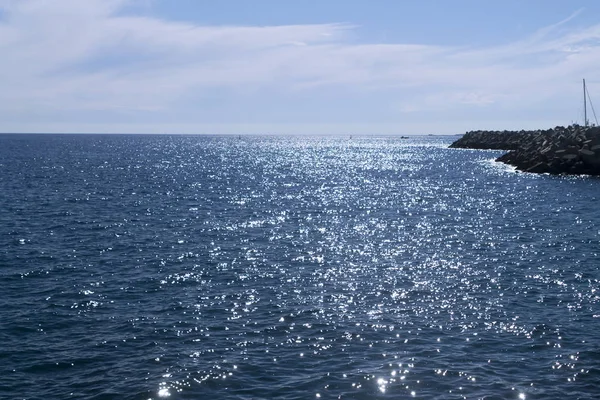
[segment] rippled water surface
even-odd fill
[[[334,138],[35,135],[0,135],[0,388],[3,398],[28,399],[389,399],[597,399],[600,394],[600,179],[522,175],[492,161],[500,152],[447,149],[452,138]]]

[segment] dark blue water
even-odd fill
[[[518,174],[491,161],[502,152],[446,149],[450,138],[334,138],[35,135],[2,135],[0,141],[0,397],[10,399],[396,399],[598,399],[600,389],[600,179]]]

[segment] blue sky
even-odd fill
[[[216,133],[347,134],[455,134],[474,129],[536,129],[582,121],[581,79],[586,77],[592,99],[600,103],[600,1],[521,0],[517,1],[443,0],[89,0],[0,0],[0,132]]]

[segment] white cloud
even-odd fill
[[[117,114],[125,118],[138,112],[152,112],[155,117],[183,105],[187,99],[205,96],[210,97],[211,90],[224,90],[233,98],[240,92],[267,96],[274,93],[290,96],[340,91],[340,97],[349,91],[369,93],[374,99],[381,91],[382,107],[393,107],[397,112],[416,113],[425,109],[437,111],[499,106],[507,108],[547,101],[575,91],[574,82],[586,75],[591,78],[600,60],[600,24],[573,31],[566,28],[571,18],[514,43],[486,48],[463,48],[400,43],[396,44],[357,44],[350,39],[354,26],[341,24],[270,26],[206,26],[122,13],[134,0],[96,0],[74,1],[50,0],[0,0],[0,54],[4,55],[0,69],[0,116],[17,126],[20,118],[25,122],[42,115],[51,121],[58,112],[68,121],[69,113],[90,112],[105,124]],[[269,120],[268,99],[262,98],[265,105],[263,120]]]

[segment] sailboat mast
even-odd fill
[[[587,111],[587,105],[586,90],[586,86],[585,79],[583,79],[583,89],[584,107],[584,126],[587,127],[588,127]]]

